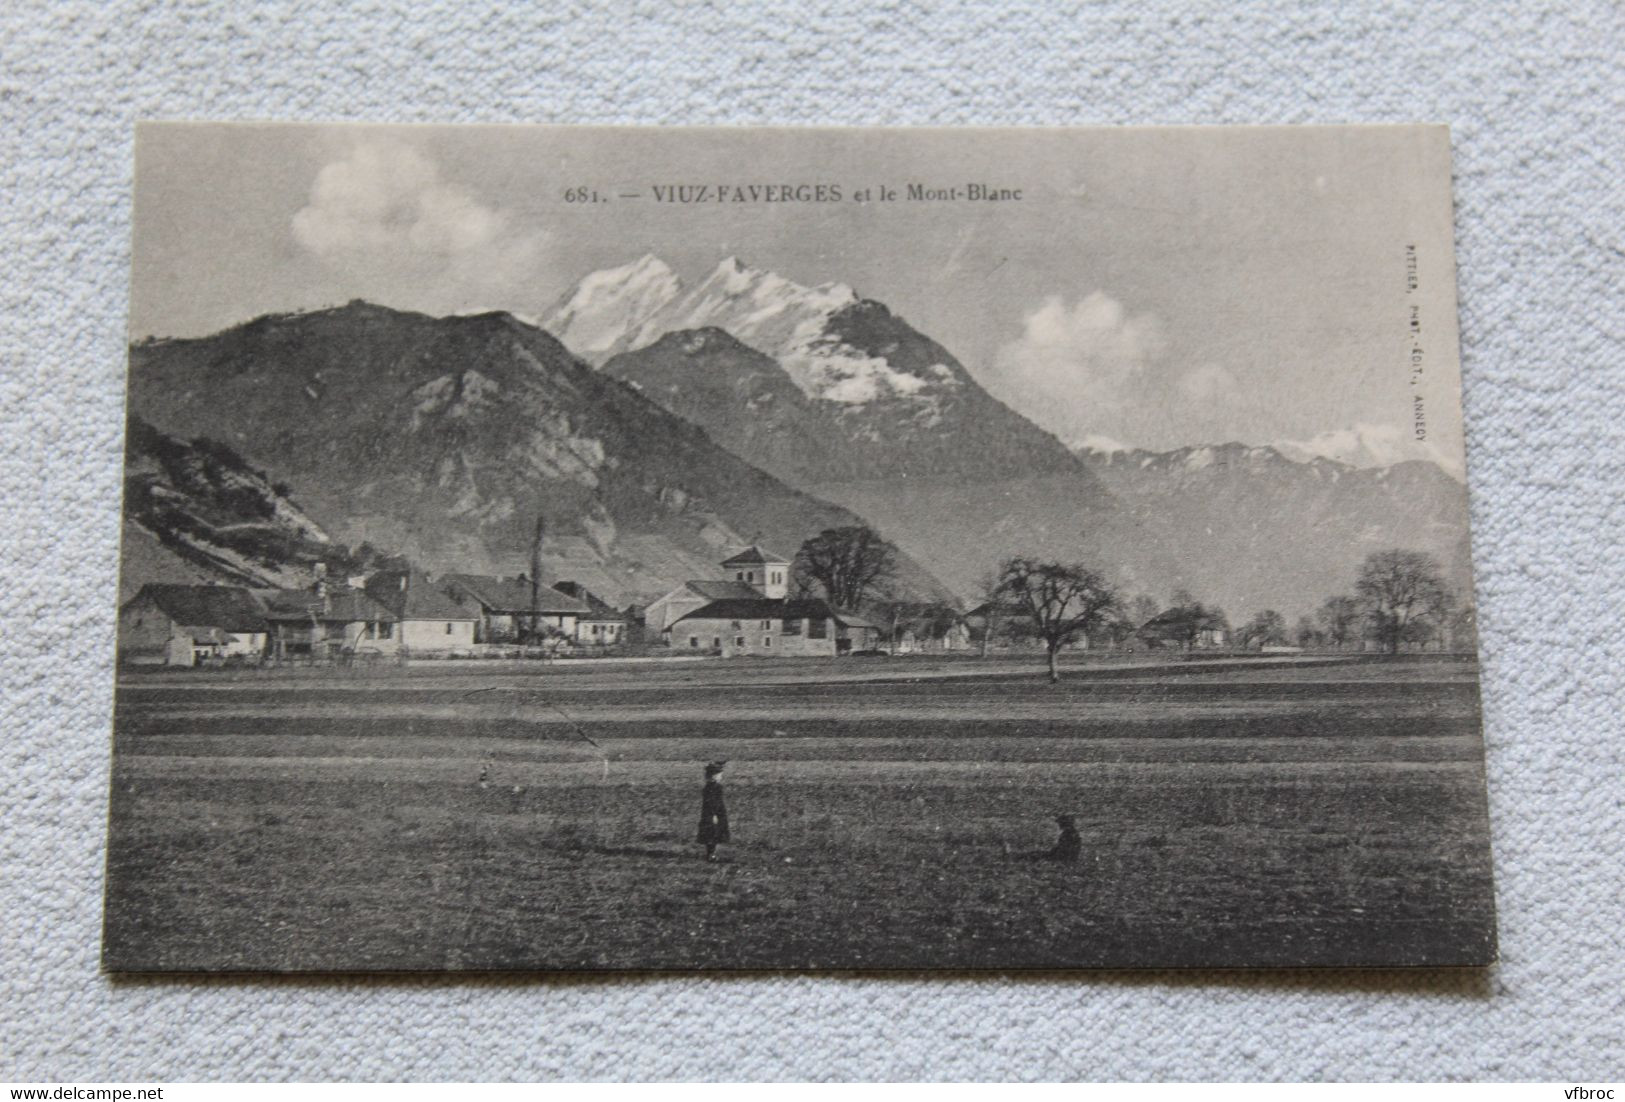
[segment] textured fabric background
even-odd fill
[[[447,2],[12,3],[0,6],[0,164],[5,264],[0,276],[0,690],[0,860],[0,1077],[26,1080],[429,1077],[1618,1078],[1625,1074],[1621,670],[1625,663],[1622,502],[1625,468],[1625,367],[1621,354],[1625,17],[1616,2],[1208,6],[1124,0],[1073,13],[1033,1],[947,7],[879,0],[857,4],[579,6]],[[138,117],[697,123],[1042,123],[1443,121],[1453,124],[1469,456],[1503,963],[1484,977],[1375,974],[976,978],[709,978],[109,982],[97,970],[113,629],[132,125]]]

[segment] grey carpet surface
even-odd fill
[[[1080,11],[1035,2],[948,6],[907,3],[559,5],[374,2],[367,4],[24,3],[0,6],[0,301],[0,690],[0,1079],[48,1081],[303,1078],[1525,1078],[1581,1081],[1625,1076],[1621,671],[1625,666],[1622,504],[1625,434],[1622,8],[1606,2],[1259,5],[1104,3]],[[97,971],[111,688],[133,120],[171,117],[546,122],[1059,124],[1440,121],[1453,125],[1469,462],[1503,963],[1485,976],[826,977],[110,982]]]

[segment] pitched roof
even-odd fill
[[[344,587],[331,587],[324,596],[306,589],[278,589],[258,591],[266,607],[265,618],[272,621],[309,620],[354,622],[363,621],[394,622],[400,618],[388,608],[361,591]]]
[[[419,576],[413,576],[409,582],[404,606],[400,614],[403,620],[477,621],[479,617],[478,610],[470,604],[466,604]]]
[[[808,619],[832,618],[837,616],[824,601],[815,599],[801,600],[774,599],[757,596],[750,598],[732,598],[714,601],[679,618],[675,623],[693,619],[713,620]]]
[[[588,607],[588,612],[581,614],[585,618],[596,621],[607,621],[621,622],[625,619],[620,612],[599,598],[584,586],[574,581],[561,581],[552,585],[553,589],[567,596],[583,601]]]
[[[879,630],[884,626],[875,621],[855,612],[839,610],[834,610],[833,614],[838,623],[842,626],[851,627],[869,628]]]
[[[789,564],[790,560],[768,552],[758,545],[752,544],[740,553],[722,562],[721,565],[725,567],[741,565]]]
[[[453,573],[444,575],[440,579],[441,587],[467,596],[488,610],[502,614],[529,614],[532,610],[531,584],[528,580],[468,574]],[[591,611],[585,602],[559,592],[548,585],[541,585],[536,596],[540,603],[536,611],[548,615],[580,615]]]
[[[402,620],[477,621],[480,614],[472,602],[464,603],[433,582],[419,569],[413,568],[408,571],[390,570],[377,572],[369,578],[365,587],[367,595],[386,607]]]
[[[244,587],[149,583],[143,586],[130,603],[144,599],[150,600],[170,619],[183,626],[202,628],[216,628],[227,632],[250,633],[264,632],[268,627],[262,605],[252,592]]]
[[[687,587],[695,593],[710,600],[737,599],[758,599],[761,595],[755,588],[742,582],[734,581],[692,580],[686,583]]]
[[[1138,630],[1141,635],[1183,637],[1195,631],[1226,630],[1224,625],[1213,611],[1174,607],[1166,610],[1144,623]]]

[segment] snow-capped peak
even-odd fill
[[[752,268],[733,256],[726,257],[695,287],[686,290],[670,267],[650,255],[625,266],[587,275],[548,318],[545,326],[575,352],[599,363],[618,353],[646,347],[668,332],[715,327],[776,360],[808,397],[847,404],[861,404],[877,398],[928,397],[927,391],[957,388],[961,381],[944,365],[925,377],[894,369],[886,359],[852,347],[829,331],[830,319],[861,300],[852,287],[838,281],[808,287],[770,271]]]
[[[583,279],[543,318],[543,326],[579,355],[595,358],[612,353],[626,333],[672,302],[681,292],[681,281],[675,272],[655,255],[647,254],[627,264],[591,273]]]
[[[809,288],[771,272],[748,267],[732,256],[719,263],[708,278],[645,329],[658,328],[655,332],[640,333],[640,343],[648,343],[665,331],[713,326],[724,329],[739,340],[778,359],[819,335],[832,314],[859,301],[851,287],[832,283]]]

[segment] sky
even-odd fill
[[[885,130],[484,127],[151,123],[138,130],[130,336],[203,336],[265,313],[322,308],[357,298],[438,315],[496,308],[539,318],[584,275],[654,252],[692,282],[729,256],[804,284],[845,282],[942,344],[993,394],[1070,443],[1161,448],[1213,442],[1282,443],[1365,462],[1431,457],[1460,472],[1461,442],[1448,137],[1435,127]],[[826,201],[656,202],[655,187],[825,186]],[[957,199],[909,200],[908,185],[962,191]],[[998,202],[965,198],[970,183],[1021,195]],[[1427,439],[1414,438],[1418,397]]]

